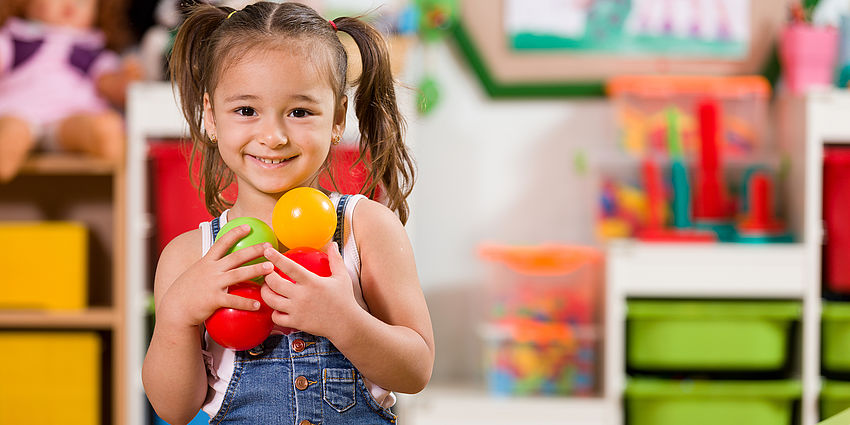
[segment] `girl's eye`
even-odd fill
[[[291,112],[290,111],[290,116],[297,118],[303,118],[309,116],[310,114],[307,110],[301,109],[296,109]]]
[[[234,111],[238,114],[244,116],[252,116],[256,115],[255,111],[253,108],[249,107],[239,107]]]

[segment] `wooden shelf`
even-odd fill
[[[15,310],[0,310],[0,328],[40,328],[110,330],[116,325],[116,313],[112,308],[104,307],[95,307],[90,309],[74,311]]]
[[[38,154],[28,159],[21,168],[21,174],[28,175],[111,175],[115,170],[116,166],[108,161],[78,154],[58,153],[49,153],[45,154]]]

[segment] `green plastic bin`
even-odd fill
[[[821,418],[828,418],[834,416],[843,411],[850,408],[850,382],[826,380],[822,385],[820,404]]]
[[[846,302],[828,302],[823,304],[822,319],[822,337],[823,341],[822,358],[823,368],[828,371],[841,373],[846,372],[850,372],[850,303]]]
[[[629,425],[707,425],[730,424],[765,425],[789,425],[793,423],[794,402],[800,399],[802,391],[801,384],[794,380],[770,381],[713,381],[707,380],[697,381],[687,380],[681,381],[646,378],[634,378],[627,383],[626,394],[626,406]]]
[[[743,371],[766,372],[781,370],[787,363],[792,324],[801,318],[801,306],[799,302],[789,301],[689,301],[629,300],[627,314],[627,361],[630,368],[651,372],[672,371]]]

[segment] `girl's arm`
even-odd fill
[[[249,247],[227,255],[227,250],[240,238],[247,234],[247,225],[225,234],[212,246],[207,255],[200,257],[200,231],[194,230],[176,238],[163,250],[157,269],[154,285],[154,297],[156,309],[156,324],[143,366],[142,377],[146,393],[157,414],[169,424],[188,423],[197,414],[205,399],[207,391],[206,369],[201,350],[201,337],[200,324],[218,308],[228,307],[254,311],[259,307],[254,300],[227,294],[227,286],[268,273],[273,269],[269,262],[240,267],[244,263],[261,255],[267,244]]]
[[[386,389],[406,393],[420,392],[430,380],[435,354],[431,320],[419,282],[411,245],[405,231],[398,218],[388,209],[375,201],[363,200],[356,205],[353,222],[361,259],[361,282],[364,298],[371,312],[365,312],[355,301],[351,284],[337,248],[331,246],[328,250],[333,272],[332,278],[312,278],[299,266],[280,254],[267,250],[266,257],[299,283],[293,285],[273,275],[267,275],[263,297],[271,307],[290,314],[273,313],[276,323],[328,337],[368,380]],[[275,296],[269,288],[283,296]],[[326,288],[311,288],[314,284]]]

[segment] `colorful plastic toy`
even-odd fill
[[[323,248],[332,238],[337,224],[336,212],[332,203],[326,195],[317,189],[306,187],[299,187],[286,192],[277,202],[273,210],[272,222],[275,235],[286,248],[309,247],[319,249]]]
[[[262,343],[269,335],[273,327],[272,316],[272,309],[263,302],[260,293],[260,286],[250,282],[243,282],[229,287],[229,293],[259,301],[261,305],[260,309],[256,311],[241,310],[229,308],[220,308],[205,321],[205,326],[211,338],[221,346],[236,350],[248,350]]]
[[[237,242],[229,249],[228,254],[248,247],[267,242],[271,244],[276,250],[278,246],[277,240],[273,231],[269,226],[259,219],[251,217],[239,217],[231,220],[226,223],[217,234],[216,241],[223,235],[234,228],[242,225],[247,224],[252,228],[249,234],[245,236]],[[265,257],[259,257],[242,265],[251,265],[266,261]],[[253,279],[257,284],[262,284],[263,280],[262,276]]]

